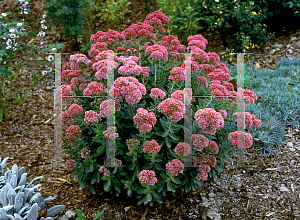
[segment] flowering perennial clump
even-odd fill
[[[101,173],[105,191],[112,191],[119,196],[123,184],[129,196],[134,192],[138,193],[139,203],[155,200],[159,202],[166,189],[172,191],[183,186],[182,181],[191,187],[204,181],[212,174],[219,170],[220,164],[230,150],[238,145],[237,138],[238,134],[244,135],[246,148],[252,145],[252,135],[242,132],[230,132],[224,129],[232,117],[239,117],[241,113],[233,113],[234,105],[242,96],[234,90],[233,85],[229,82],[230,78],[229,71],[225,64],[220,63],[220,58],[215,52],[205,52],[208,42],[202,35],[188,36],[188,47],[181,45],[179,39],[171,35],[162,37],[160,41],[156,39],[156,33],[165,32],[163,25],[168,24],[170,20],[159,11],[155,11],[146,17],[146,21],[134,24],[120,33],[112,30],[105,32],[99,31],[91,36],[92,46],[88,53],[90,60],[84,54],[78,54],[70,58],[70,62],[63,67],[64,93],[69,95],[72,90],[85,96],[102,95],[106,93],[115,99],[99,99],[91,101],[83,102],[84,110],[78,104],[72,104],[67,111],[63,113],[62,119],[70,125],[67,137],[73,140],[81,134],[89,145],[82,146],[78,144],[82,159],[90,159],[85,161],[86,171],[93,172],[93,168]],[[196,99],[192,97],[192,88],[183,88],[187,71],[191,71],[192,79],[192,86],[206,87],[222,105],[211,104],[215,108],[209,108],[210,102],[205,102],[206,106],[201,109],[200,102],[196,103]],[[193,106],[192,114],[194,122],[192,126],[192,145],[182,142],[182,121],[185,111],[185,104]],[[105,159],[105,138],[109,138],[115,141],[115,154],[119,159],[113,158],[114,168],[101,165]],[[88,174],[81,170],[76,170],[82,177],[82,183],[89,184],[92,192],[93,184],[99,179],[99,173]],[[261,122],[257,117],[249,113],[245,113],[246,128],[250,129],[252,125],[260,126]],[[199,164],[198,173],[193,173],[184,166],[183,159],[190,155],[194,166]],[[242,90],[245,100],[251,104],[258,98],[251,90]],[[108,71],[113,71],[116,77],[110,90],[105,87],[108,76]],[[116,121],[115,126],[104,127],[105,119],[114,115]],[[75,117],[83,118],[81,125],[84,126],[82,133],[78,125],[73,125]],[[232,141],[231,147],[219,140]],[[188,59],[179,53],[192,53]],[[111,63],[107,57],[110,53],[113,58]],[[115,54],[114,50],[122,53],[119,57]],[[143,59],[136,56],[144,53]],[[96,108],[99,103],[99,114]],[[210,138],[217,135],[219,138]]]

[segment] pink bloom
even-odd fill
[[[107,139],[107,135],[110,139],[114,140],[119,137],[119,134],[115,132],[117,128],[114,126],[109,126],[111,127],[107,127],[109,128],[103,132],[103,133]]]
[[[86,148],[83,148],[81,151],[81,158],[86,159],[87,159],[87,156],[90,152],[91,151]]]
[[[205,77],[198,76],[197,79],[198,79],[197,84],[207,87],[208,87],[208,85],[207,78]]]
[[[71,92],[71,86],[67,85],[62,85],[61,87],[62,91],[61,95],[62,93],[62,96],[69,96]]]
[[[120,103],[116,102],[116,104],[113,99],[107,99],[103,101],[102,101],[100,105],[100,109],[99,116],[103,118],[109,117],[110,116],[114,114],[114,110],[116,111],[120,111],[121,108]]]
[[[73,117],[77,115],[78,114],[84,113],[83,112],[83,108],[77,104],[75,103],[71,105],[67,111],[69,112],[67,113],[69,117]]]
[[[159,112],[160,112],[170,117],[170,118],[173,122],[177,122],[183,118],[184,108],[184,104],[180,101],[176,99],[170,98],[168,98],[160,103],[157,108]]]
[[[167,171],[168,169],[168,174],[169,172],[172,176],[176,176],[180,173],[183,173],[184,169],[184,164],[178,159],[173,159],[172,161],[167,163],[166,166]]]
[[[175,148],[175,152],[178,156],[183,155],[184,157],[188,156],[191,152],[191,147],[190,145],[186,143],[180,142]]]
[[[108,169],[103,166],[102,167],[101,166],[99,170],[102,174],[104,171],[104,176],[109,176],[110,172]]]
[[[149,153],[147,154],[153,153],[151,154],[155,155],[160,151],[161,147],[157,142],[158,141],[153,140],[151,141],[147,141],[142,145],[144,146],[143,151],[145,153]]]
[[[199,167],[198,172],[199,170],[199,172],[196,177],[197,180],[207,180],[208,174],[210,171],[211,170],[210,166],[209,166],[206,164],[201,164]]]
[[[151,170],[142,170],[139,174],[139,182],[140,180],[142,184],[146,184],[149,185],[154,186],[157,181],[157,178],[155,176],[155,172]]]
[[[199,66],[201,69],[201,71],[207,75],[215,70],[215,67],[211,65],[207,64],[203,64]]]
[[[83,132],[80,129],[79,125],[71,125],[71,127],[70,125],[68,129],[67,129],[65,134],[67,138],[67,142],[72,143],[74,143],[74,138],[78,137],[77,138],[76,140],[81,140],[80,135]]]
[[[245,118],[245,125],[245,129],[251,129],[252,125],[256,125],[260,127],[261,126],[261,122],[255,115],[251,114],[248,112],[244,112]],[[242,124],[244,123],[243,119],[241,122],[240,118],[244,118],[243,115],[242,117],[243,112],[236,112],[238,113],[233,113],[234,118],[235,117],[238,117],[238,127],[243,127]]]
[[[135,124],[137,124],[137,129],[141,130],[140,131],[140,133],[147,133],[151,131],[151,130],[155,125],[157,121],[157,120],[154,113],[153,112],[149,113],[148,112],[148,111],[142,108],[138,108],[137,110],[137,114],[133,117],[134,123]]]
[[[171,98],[179,100],[183,102],[184,104],[185,100],[188,106],[191,102],[191,95],[190,95],[186,92],[182,90],[178,90],[174,91],[171,95]]]
[[[241,142],[240,141],[238,137],[237,137],[238,135],[242,137],[241,140],[245,139],[244,147],[246,148],[250,148],[251,147],[253,143],[253,139],[251,135],[245,132],[239,131],[235,131],[237,132],[233,132],[229,133],[228,138],[228,140],[232,141],[232,143],[235,147],[238,146],[243,146],[243,143]],[[243,136],[244,134],[244,138]]]
[[[113,161],[112,159],[113,165],[118,166],[120,166],[122,163],[122,161],[118,159],[114,158]]]
[[[201,128],[203,129],[203,133],[207,133],[211,135],[215,135],[216,131],[216,130],[220,130],[224,125],[224,120],[221,114],[222,113],[217,112],[212,108],[206,108],[204,109],[199,109],[195,114],[195,118],[198,123],[199,128]]]
[[[67,160],[65,163],[65,168],[69,171],[73,171],[74,170],[74,166],[75,160]]]
[[[202,151],[203,149],[209,145],[209,140],[204,136],[200,134],[192,134],[192,138],[193,142],[194,145],[196,150],[198,151]]]
[[[209,145],[208,144],[207,149],[214,153],[214,154],[218,154],[219,150],[219,147],[215,141],[211,141]]]
[[[225,119],[227,117],[227,113],[226,110],[220,110],[220,112],[223,118]]]
[[[104,87],[102,83],[99,83],[95,81],[90,83],[89,83],[87,87],[84,89],[83,94],[85,96],[91,96],[96,95],[100,96],[103,93],[107,92],[107,88]]]
[[[178,83],[180,81],[185,81],[185,72],[184,68],[178,67],[173,67],[171,71],[170,70],[170,74],[169,79],[173,81],[174,82]]]
[[[85,114],[84,122],[88,124],[93,123],[99,123],[99,117],[101,121],[101,119],[98,114],[97,112],[90,110],[91,111],[86,111]]]
[[[158,88],[152,88],[150,93],[150,97],[153,99],[157,99],[159,96],[161,100],[162,99],[166,96],[166,93],[160,89]]]

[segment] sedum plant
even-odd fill
[[[44,209],[46,203],[50,202],[56,198],[51,196],[45,199],[40,195],[42,194],[34,192],[42,185],[40,184],[36,185],[32,184],[37,180],[43,178],[43,176],[38,177],[34,179],[25,187],[27,174],[24,167],[23,167],[18,170],[18,165],[14,164],[11,171],[8,167],[4,177],[3,174],[3,167],[8,159],[8,157],[2,161],[0,165],[0,220],[37,220],[39,211]],[[46,218],[41,216],[40,220],[52,220],[58,217],[51,217],[58,214],[65,209],[65,205],[57,205],[47,210],[47,214]],[[1,162],[1,156],[0,161]]]
[[[185,190],[196,190],[196,185],[201,185],[209,177],[215,179],[215,172],[221,172],[225,162],[233,161],[230,155],[237,146],[236,138],[238,133],[245,136],[245,148],[253,146],[252,136],[247,133],[237,132],[235,118],[244,112],[234,113],[236,103],[240,97],[230,82],[229,71],[225,64],[219,63],[220,57],[214,52],[205,52],[208,41],[201,35],[188,36],[188,47],[182,45],[178,39],[171,35],[160,38],[161,33],[167,32],[162,23],[168,25],[170,19],[158,10],[146,16],[146,21],[134,24],[120,33],[113,30],[106,32],[99,31],[91,36],[92,46],[88,54],[91,60],[82,54],[71,55],[69,63],[62,67],[62,96],[84,96],[71,105],[61,116],[64,125],[70,126],[66,129],[64,150],[72,157],[65,164],[73,172],[72,177],[78,177],[81,189],[88,185],[92,194],[96,193],[95,187],[99,182],[104,190],[118,196],[123,192],[138,199],[138,205],[156,202],[162,203],[162,196],[166,196],[166,191]],[[190,124],[192,144],[184,143],[184,119],[194,119]],[[261,126],[261,121],[254,115],[247,112],[245,123],[247,130],[253,126]],[[107,141],[115,140],[116,147],[115,158],[111,161],[105,158],[112,150],[105,152]],[[107,125],[107,117],[113,115],[114,102],[101,96],[104,92],[115,98],[115,127]],[[113,66],[109,69],[116,68],[116,80],[108,79],[108,53],[112,54]],[[243,90],[246,102],[253,104],[258,97],[250,90]],[[191,71],[191,88],[184,88],[186,65]],[[184,102],[191,106],[191,117],[184,117],[185,107]],[[192,94],[211,96],[209,101],[199,98],[192,100]],[[193,53],[185,62],[179,51]],[[189,168],[182,163],[187,156],[194,166]],[[109,89],[104,86],[109,81],[115,85]],[[122,51],[119,58],[113,51]],[[113,163],[113,168],[106,166]],[[238,125],[243,121],[237,119]]]

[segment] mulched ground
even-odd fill
[[[53,162],[54,123],[53,112],[53,79],[49,74],[34,88],[32,93],[26,92],[20,95],[25,101],[21,107],[12,100],[5,103],[6,118],[0,125],[0,135],[1,159],[9,157],[4,169],[11,168],[15,163],[20,167],[24,166],[27,173],[28,182],[39,176],[45,177],[35,183],[43,184],[39,191],[44,198],[57,195],[57,199],[45,206],[46,210],[55,205],[62,204],[66,205],[66,210],[58,216],[62,216],[67,210],[81,209],[90,220],[94,214],[104,209],[103,219],[205,219],[209,207],[205,207],[204,203],[208,204],[203,197],[209,197],[209,193],[213,192],[221,198],[214,198],[215,203],[211,202],[223,219],[300,219],[299,210],[299,184],[300,176],[299,169],[300,165],[299,154],[299,134],[293,134],[284,141],[293,143],[285,147],[273,157],[271,156],[262,157],[260,152],[250,151],[246,152],[246,163],[255,166],[251,169],[237,169],[228,164],[219,179],[219,185],[210,181],[203,187],[194,192],[182,193],[183,192],[168,193],[164,200],[164,204],[156,204],[152,207],[143,205],[137,206],[132,200],[125,197],[115,198],[106,193],[100,196],[91,194],[87,186],[79,192],[79,182],[63,167],[54,169],[50,166]],[[253,60],[259,63],[262,68],[273,68],[285,53],[280,53],[287,48],[287,44],[294,45],[291,41],[291,35],[296,34],[297,30],[280,32],[272,39],[271,44],[278,43],[285,45],[283,49],[271,55],[264,49],[266,45],[252,51],[258,57]],[[30,51],[16,53],[16,58],[12,60],[13,68],[20,62],[27,61],[27,65],[20,72],[14,69],[18,74],[12,81],[15,85],[13,89],[28,87],[33,81],[31,73],[38,73],[39,66],[35,60],[29,61]],[[144,10],[144,1],[133,0],[126,15],[126,23],[110,28],[120,31],[135,23],[144,21],[146,15],[153,11],[152,5],[148,11]],[[47,33],[45,38],[47,43],[56,44],[61,43],[66,44],[65,52],[76,53],[75,41],[70,41],[58,33],[59,27]],[[224,49],[221,45],[221,40],[217,32],[206,30],[196,34],[202,34],[209,42],[206,51],[219,52]],[[35,1],[30,1],[31,14],[25,21],[29,22],[30,26],[39,27],[37,15],[41,14],[44,9],[44,1]],[[0,13],[11,11],[20,4],[10,1],[0,2]],[[98,27],[94,26],[93,33],[98,30],[107,31],[103,23],[99,22]],[[227,175],[235,177],[236,183],[223,177]],[[62,56],[63,64],[67,63],[67,56]],[[67,161],[68,157],[64,152],[63,162]],[[29,42],[29,38],[23,37],[22,42]],[[37,53],[36,57],[40,56],[45,57],[43,53]],[[124,207],[131,207],[126,213]],[[45,46],[39,46],[39,50]],[[20,22],[22,17],[18,16]],[[41,212],[40,215],[46,214]]]

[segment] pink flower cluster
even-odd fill
[[[104,171],[104,176],[109,176],[110,172],[108,169],[103,166],[102,167],[101,166],[99,170],[102,174]]]
[[[118,69],[118,73],[121,75],[137,75],[137,76],[141,74],[145,76],[149,76],[149,67],[144,67],[140,66],[135,62],[138,62],[139,58],[135,56],[131,56],[127,58],[122,56],[119,59],[119,61],[123,62],[124,66],[122,66]]]
[[[155,176],[155,172],[151,170],[142,170],[139,174],[139,182],[140,180],[142,184],[146,184],[149,185],[154,186],[158,180],[157,179]]]
[[[106,60],[100,60],[92,65],[95,71],[96,70],[98,71],[95,74],[95,76],[98,80],[107,79],[108,75],[107,72],[111,70],[110,67],[111,64],[115,70],[117,68],[119,64],[117,62],[113,61],[114,62],[110,64],[108,59],[104,59]]]
[[[216,84],[218,83],[214,80],[213,80],[209,88],[212,90],[214,90],[210,93],[216,96],[222,96],[220,97],[215,97],[219,99],[223,99],[228,98],[223,96],[230,96],[230,92],[226,89],[226,87],[220,84]]]
[[[71,92],[71,86],[69,85],[61,85],[61,90],[62,88],[61,95],[64,96],[69,96]]]
[[[169,79],[176,83],[178,83],[180,81],[185,81],[185,69],[181,67],[173,67],[171,71],[170,70],[170,74]]]
[[[153,99],[157,99],[159,97],[160,99],[164,99],[164,98],[166,95],[166,93],[160,89],[158,88],[152,88],[150,93],[150,97]]]
[[[79,125],[71,125],[66,131],[67,142],[72,143],[74,143],[74,138],[77,137],[77,140],[81,140],[80,135],[83,132],[80,129]]]
[[[206,156],[203,152],[203,154],[201,154],[198,156],[197,157],[193,156],[193,162],[195,165],[200,164],[200,165],[204,163],[210,163],[212,167],[215,167],[217,163],[216,157],[212,155],[208,154]]]
[[[112,162],[114,166],[120,166],[122,163],[122,161],[116,158],[112,159]]]
[[[147,21],[142,22],[144,23],[138,22],[135,24],[131,25],[131,26],[120,33],[126,37],[124,38],[129,38],[133,39],[137,38],[138,34],[141,37],[145,37],[150,38],[154,40],[156,39],[156,36],[150,31],[153,31],[153,27],[149,24],[151,22]]]
[[[107,51],[108,50],[107,43],[103,42],[97,42],[93,44],[92,43],[91,48],[88,54],[90,57],[94,57],[98,55],[99,53],[103,51]],[[92,61],[93,63],[93,60]]]
[[[103,118],[109,117],[110,116],[114,114],[114,109],[115,107],[115,111],[120,111],[121,107],[120,103],[118,102],[114,103],[116,102],[112,99],[107,99],[103,101],[102,101],[100,105],[100,109],[99,116]]]
[[[207,180],[208,174],[210,171],[211,170],[210,166],[209,166],[206,164],[201,164],[199,167],[198,172],[199,170],[199,172],[196,177],[197,180]]]
[[[146,53],[150,53],[153,60],[158,60],[167,61],[168,59],[168,52],[166,47],[164,46],[158,45],[160,44],[156,44],[152,46],[147,46],[145,52]]]
[[[110,139],[115,140],[118,136],[119,138],[119,134],[114,132],[118,129],[114,126],[109,126],[108,129],[103,132],[103,133],[105,136],[106,137],[108,136]]]
[[[71,85],[70,85],[73,90],[77,88],[77,85],[81,84],[83,81],[81,78],[77,77],[73,77],[71,80]]]
[[[242,144],[237,137],[239,134],[239,136],[243,136],[244,134],[245,142],[244,144],[245,148],[250,148],[253,144],[253,139],[251,135],[245,132],[241,131],[235,131],[237,132],[233,132],[229,133],[228,138],[228,140],[232,141],[232,143],[235,147],[238,146],[243,146],[243,142]]]
[[[74,166],[75,160],[67,160],[65,163],[65,168],[69,171],[73,171],[74,170]]]
[[[153,141],[147,141],[142,145],[144,146],[143,151],[145,153],[149,153],[147,154],[153,153],[151,154],[156,155],[161,149],[161,145],[160,147],[156,140],[151,140]]]
[[[183,155],[184,157],[188,156],[191,152],[191,146],[189,144],[182,142],[180,142],[175,148],[175,152],[178,156]]]
[[[94,41],[101,42],[107,42],[107,44],[111,44],[115,42],[115,40],[125,40],[125,36],[121,34],[117,31],[116,31],[109,29],[107,32],[99,31],[96,33],[91,35],[90,40],[90,42]]]
[[[183,118],[183,115],[185,111],[184,106],[184,104],[180,101],[176,99],[172,98],[168,98],[160,103],[157,108],[159,112],[160,112],[170,117],[171,120],[176,123],[177,122]]]
[[[70,67],[76,69],[80,68],[79,67],[79,63],[83,63],[87,65],[87,67],[90,63],[91,65],[91,60],[90,60],[85,56],[87,55],[81,54],[74,54],[76,55],[71,55],[69,59],[71,62]]]
[[[180,44],[180,42],[177,37],[176,37],[172,35],[167,35],[169,36],[165,36],[161,39],[162,40],[156,43],[159,44],[166,47],[166,48],[170,49],[170,54],[176,54],[172,57],[179,55],[178,53],[180,52],[184,52],[186,51],[186,47],[184,45]]]
[[[127,145],[129,150],[134,150],[134,148],[136,148],[140,145],[140,141],[136,139],[130,138],[132,139],[128,139],[126,142]]]
[[[138,108],[137,110],[137,114],[133,117],[134,123],[135,124],[137,124],[137,129],[139,129],[140,133],[149,133],[155,125],[157,121],[157,120],[154,113],[152,112],[150,113],[146,110],[142,108]]]
[[[203,129],[203,133],[206,133],[211,135],[215,135],[216,131],[216,130],[220,130],[223,126],[224,128],[224,120],[221,114],[221,113],[215,111],[215,109],[211,108],[206,108],[204,109],[199,109],[195,114],[195,118],[198,123],[199,128],[201,128]]]
[[[174,91],[171,95],[171,98],[176,99],[183,102],[183,104],[186,100],[187,105],[190,105],[191,101],[192,94],[192,90],[190,88],[186,88],[186,91],[182,90],[178,90]]]
[[[86,159],[88,154],[90,153],[90,150],[84,147],[81,151],[81,158]]]
[[[155,11],[152,13],[146,16],[146,20],[150,20],[150,21],[156,18],[158,19],[165,24],[168,25],[170,21],[170,19],[161,12],[158,10],[156,11]]]
[[[85,114],[84,121],[86,124],[95,123],[99,123],[99,118],[101,122],[101,119],[98,113],[94,111],[90,110],[91,111],[86,111]]]
[[[189,36],[187,39],[188,43],[189,42],[188,44],[189,46],[194,45],[203,50],[207,49],[206,48],[207,43],[208,45],[208,41],[201,35],[195,35],[193,36]]]
[[[167,163],[166,166],[167,171],[168,169],[168,174],[169,172],[172,176],[176,176],[180,173],[182,174],[184,170],[184,164],[178,159],[173,159],[172,161]]]
[[[62,122],[64,123],[66,122],[68,124],[72,124],[74,121],[75,116],[78,114],[83,113],[83,108],[77,104],[76,105],[75,103],[71,105],[68,110],[62,113]]]
[[[218,154],[219,150],[219,147],[215,141],[211,141],[207,147],[205,147],[213,153],[216,154]]]
[[[220,110],[220,112],[224,120],[227,116],[227,114],[226,110]]]
[[[237,123],[238,121],[238,127],[242,127],[242,125],[244,121],[239,120],[244,116],[241,115],[244,113],[245,117],[245,129],[251,129],[252,125],[255,125],[260,127],[261,125],[261,120],[260,120],[254,115],[248,112],[237,112],[238,113],[233,113],[234,118],[235,117],[238,117]]]
[[[196,82],[194,83],[196,83],[203,86],[208,87],[207,77],[206,79],[206,77],[199,76],[197,77],[198,81]]]
[[[114,95],[116,102],[117,102],[121,101],[124,96],[127,103],[131,105],[136,104],[141,100],[142,96],[142,95],[146,95],[146,88],[143,84],[139,83],[137,79],[133,77],[129,76],[130,77],[119,77],[119,78],[115,80],[115,86],[110,89],[109,93],[112,98],[113,96],[113,92],[115,92],[115,97]]]
[[[199,48],[195,45],[191,46],[189,46],[188,49],[191,48],[192,57],[201,61],[201,63],[207,63],[211,60],[210,59],[208,55],[204,50]],[[199,66],[200,68],[200,65]]]
[[[202,151],[203,149],[209,145],[209,139],[208,139],[204,136],[200,134],[192,134],[191,139],[192,137],[193,145],[194,145],[196,150],[198,151]]]
[[[78,70],[63,70],[61,74],[61,79],[62,81],[66,80],[68,84],[68,82],[74,77],[76,77],[80,76],[81,72],[82,74],[82,70],[80,69]]]
[[[103,93],[107,92],[107,87],[106,89],[102,83],[99,83],[95,81],[93,82],[89,83],[87,87],[84,89],[83,94],[85,96],[91,96],[95,95],[99,96]]]

